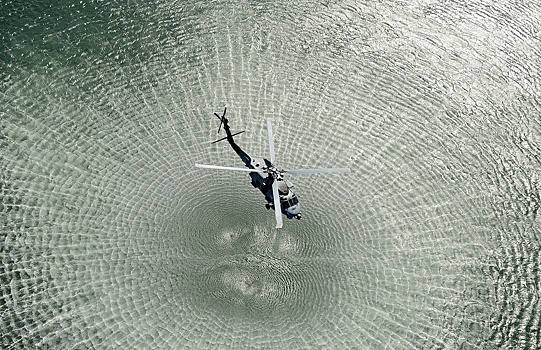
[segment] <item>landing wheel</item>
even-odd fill
[[[266,203],[265,206],[267,210],[270,210],[271,207],[269,203]]]
[[[301,215],[299,214],[297,214],[296,217],[297,220],[300,220],[301,219]]]

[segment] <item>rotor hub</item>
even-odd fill
[[[266,169],[267,174],[269,174],[269,176],[276,180],[281,180],[283,177],[283,172],[279,170],[273,165]]]

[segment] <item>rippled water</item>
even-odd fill
[[[132,1],[3,2],[0,20],[2,43],[0,67],[1,230],[0,235],[0,346],[7,349],[40,348],[84,349],[183,348],[534,349],[540,346],[541,284],[540,211],[541,137],[541,5],[519,1],[377,1],[293,1],[286,4],[252,1]],[[291,177],[303,206],[303,221],[286,221],[283,230],[274,230],[274,218],[245,174],[212,172],[194,168],[194,163],[240,166],[240,161],[226,143],[208,144],[216,138],[217,122],[212,115],[227,106],[233,130],[247,130],[237,141],[250,154],[267,156],[266,118],[272,119],[279,167],[350,167],[352,172],[346,175]]]

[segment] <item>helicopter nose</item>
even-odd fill
[[[287,212],[292,216],[295,216],[300,213],[301,209],[300,207],[300,203],[298,203],[294,205],[287,208]]]

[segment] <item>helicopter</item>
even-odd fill
[[[282,213],[289,219],[301,219],[301,207],[297,196],[293,191],[293,184],[284,178],[284,173],[293,174],[328,174],[345,173],[350,172],[348,168],[299,169],[295,170],[278,170],[274,164],[275,158],[272,124],[270,119],[267,120],[270,159],[259,157],[253,157],[249,155],[236,144],[233,137],[244,132],[245,130],[232,134],[229,125],[229,120],[225,117],[227,110],[226,106],[221,117],[216,113],[213,114],[221,121],[217,132],[220,132],[222,124],[227,136],[212,142],[212,144],[226,140],[241,159],[247,168],[240,168],[223,166],[200,164],[194,164],[199,168],[248,172],[251,178],[251,184],[262,192],[267,202],[265,205],[267,209],[273,209],[275,213],[276,224],[276,228],[282,228],[283,224]]]

